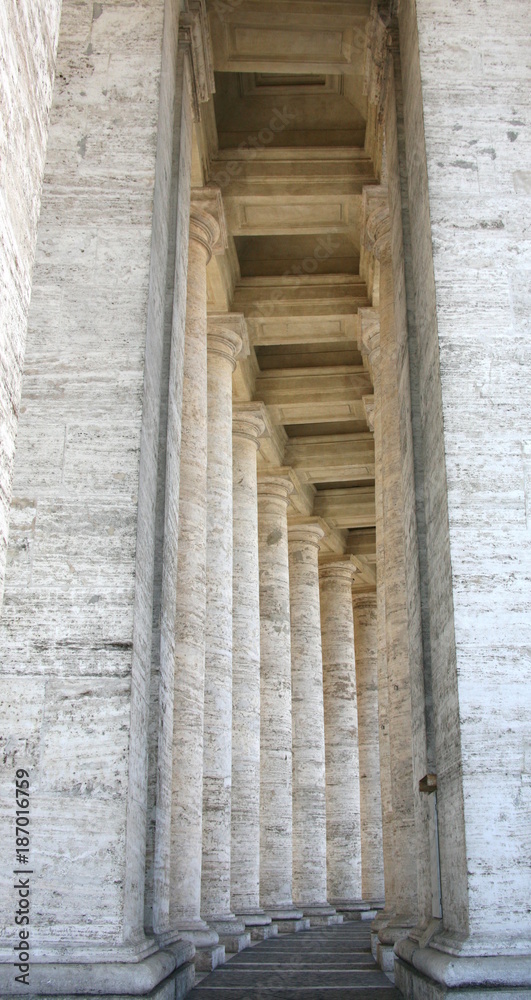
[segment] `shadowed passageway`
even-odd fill
[[[298,934],[278,936],[239,953],[202,980],[189,995],[190,1000],[282,1000],[288,997],[299,1000],[401,1000],[401,995],[379,969],[373,959],[370,949],[370,930],[367,924],[355,920],[339,926],[312,929]]]

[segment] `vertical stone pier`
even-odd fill
[[[319,563],[323,673],[326,781],[327,881],[329,902],[343,915],[352,916],[369,907],[362,901],[362,862],[360,816],[360,769],[358,751],[358,727],[352,596],[352,581],[357,567],[350,556],[324,556]]]
[[[289,476],[259,473],[258,483],[259,570],[260,588],[260,904],[278,925],[280,933],[304,929],[303,912],[292,905],[293,862],[292,851],[292,751],[291,638],[287,508],[293,486]]]
[[[232,726],[232,587],[233,565],[232,426],[232,376],[238,356],[247,337],[243,316],[239,314],[211,315],[208,320],[208,375],[207,518],[204,733],[202,802],[203,806],[201,895],[201,913],[231,951],[238,951],[250,942],[243,923],[234,917],[230,903]]]
[[[187,288],[193,120],[198,118],[198,105],[193,101],[194,79],[198,67],[192,53],[191,38],[176,18],[166,18],[163,45],[171,69],[161,90],[161,108],[159,116],[159,134],[165,135],[162,173],[168,186],[168,196],[163,243],[155,256],[165,250],[165,274],[159,276],[160,314],[161,336],[157,351],[146,348],[146,363],[149,381],[159,387],[158,410],[158,451],[152,448],[150,460],[156,467],[156,500],[154,512],[155,549],[154,554],[150,700],[148,738],[148,826],[145,887],[145,927],[151,927],[160,942],[170,942],[176,933],[169,918],[171,813],[172,795],[173,715],[179,496],[182,401]],[[213,79],[205,82],[205,96],[209,94]]]
[[[385,618],[385,558],[383,504],[382,459],[381,373],[380,368],[380,326],[379,315],[375,309],[361,309],[359,313],[361,330],[362,350],[366,357],[374,388],[373,397],[364,397],[364,403],[369,429],[374,433],[375,469],[376,569],[377,575],[376,614],[377,677],[378,691],[378,728],[382,840],[385,909],[372,924],[372,943],[373,953],[376,958],[380,923],[389,920],[395,914],[394,892],[395,878],[392,797],[388,706],[389,702]]]
[[[372,907],[383,907],[384,889],[381,792],[380,787],[380,763],[378,703],[377,595],[373,593],[353,593],[353,616],[356,678],[360,785],[361,870],[362,897]]]
[[[414,782],[414,749],[423,743],[418,719],[424,716],[424,703],[420,706],[412,706],[412,682],[421,655],[420,618],[415,624],[415,597],[406,565],[409,540],[405,534],[411,495],[407,493],[403,478],[403,464],[406,460],[407,434],[402,422],[401,401],[402,387],[399,383],[398,334],[399,315],[395,295],[396,286],[391,245],[391,230],[386,189],[371,192],[367,189],[366,197],[367,223],[366,240],[379,264],[379,410],[381,422],[382,490],[383,527],[385,542],[383,557],[385,585],[385,628],[394,869],[392,900],[386,895],[386,909],[392,904],[392,913],[380,919],[378,930],[378,960],[384,969],[392,973],[394,962],[393,946],[416,924],[418,913],[419,862],[422,858],[417,812],[419,794]]]
[[[510,998],[531,995],[530,844],[529,829],[531,774],[529,723],[529,667],[530,485],[529,328],[530,302],[527,230],[530,197],[528,145],[524,126],[529,111],[528,62],[528,10],[517,0],[488,4],[488,11],[406,0],[399,15],[404,93],[404,121],[411,227],[411,267],[418,338],[423,472],[426,484],[427,558],[442,906],[442,922],[429,942],[411,939],[398,943],[397,984],[411,1000],[456,995]],[[441,57],[462,40],[465,27],[470,58],[441,73]]]
[[[233,418],[233,623],[232,746],[231,874],[231,905],[234,911],[245,923],[253,938],[265,938],[271,933],[271,919],[260,906],[260,620],[258,542],[257,451],[266,426],[263,404],[241,403],[234,405]]]
[[[207,483],[207,314],[206,267],[212,253],[224,247],[220,201],[213,195],[195,191],[191,208],[183,392],[179,521],[173,738],[170,906],[170,922],[199,949],[207,949],[199,956],[202,966],[209,967],[210,955],[214,964],[224,955],[215,949],[219,937],[201,918],[202,814],[206,598]]]
[[[150,733],[150,707],[158,704],[153,622],[159,542],[159,472],[165,461],[163,416],[169,392],[168,340],[173,338],[176,359],[182,351],[184,294],[180,298],[174,331],[167,331],[168,277],[176,252],[185,256],[178,292],[185,291],[189,193],[191,55],[180,46],[178,10],[160,0],[136,8],[64,0],[28,330],[24,396],[18,435],[11,527],[11,548],[0,637],[0,700],[8,705],[2,724],[2,738],[16,743],[12,766],[29,770],[33,833],[31,843],[31,992],[41,995],[178,995],[190,985],[191,968],[175,969],[193,955],[193,944],[180,942],[165,913],[154,922],[151,899],[145,909],[146,864],[152,867],[153,851],[147,848],[152,799],[148,787],[148,753],[157,749],[156,724]],[[57,4],[17,4],[21,27],[28,22],[36,51],[45,38],[52,57],[52,21]],[[0,994],[9,996],[14,985],[13,926],[0,943]],[[180,393],[175,385],[170,446],[178,464]],[[32,139],[34,109],[27,107],[25,151],[29,164],[37,152]],[[1,924],[11,928],[14,914],[11,897],[0,893]],[[35,107],[46,97],[44,79],[35,92]],[[200,28],[195,34],[195,52],[202,45]],[[14,770],[6,776],[11,797]],[[159,897],[169,903],[166,883]],[[173,171],[182,150],[177,180]]]
[[[327,902],[327,852],[323,683],[318,559],[319,547],[324,531],[318,519],[302,520],[297,518],[289,523],[289,571],[291,631],[292,707],[293,739],[293,889],[296,905],[300,906],[312,924],[326,924],[342,920]]]

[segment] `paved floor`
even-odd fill
[[[187,1000],[402,1000],[402,996],[378,968],[371,955],[369,926],[362,921],[351,921],[339,926],[323,929],[317,928],[291,935],[283,935],[248,948],[204,978],[188,995]]]

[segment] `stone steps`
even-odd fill
[[[375,963],[370,950],[370,931],[368,925],[360,921],[350,921],[341,925],[312,928],[303,934],[282,935],[257,944],[236,955],[209,975],[201,978],[189,995],[190,1000],[288,1000],[356,1000],[401,1000],[401,995]]]

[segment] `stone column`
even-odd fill
[[[271,920],[260,907],[259,891],[260,871],[260,628],[257,488],[257,450],[265,425],[263,404],[241,403],[235,405],[233,415],[233,622],[232,749],[231,877],[231,905],[235,913],[242,918],[254,938],[269,937]]]
[[[259,576],[260,582],[260,804],[260,902],[268,914],[278,923],[280,932],[303,929],[302,911],[295,908],[292,902],[292,714],[291,691],[291,652],[287,506],[293,487],[288,475],[272,475],[263,473],[258,476]]]
[[[244,318],[240,313],[208,317],[208,361],[207,370],[208,394],[206,614],[206,627],[203,777],[203,826],[201,912],[231,951],[237,951],[251,942],[243,922],[236,920],[230,905],[231,832],[232,700],[232,586],[233,564],[232,439],[232,376],[238,356],[247,337]]]
[[[325,532],[317,519],[301,521],[297,518],[289,527],[289,550],[293,736],[293,883],[295,900],[312,923],[319,924],[342,921],[327,902],[325,760],[323,689],[318,560],[319,543]]]
[[[220,244],[220,228],[217,220],[196,197],[191,208],[182,416],[177,593],[173,738],[170,910],[170,922],[199,947],[216,945],[219,937],[201,918],[202,813],[206,595],[207,455],[207,315],[206,266],[212,253]]]
[[[378,649],[377,626],[377,596],[373,593],[353,593],[354,648],[355,652],[360,781],[361,872],[362,897],[372,906],[383,906],[384,888],[380,770],[378,699]]]
[[[322,558],[319,566],[323,673],[326,779],[327,881],[329,901],[342,913],[346,915],[369,907],[362,900],[362,867],[360,821],[360,775],[358,751],[358,730],[352,598],[352,581],[357,567],[350,556],[329,556]]]

